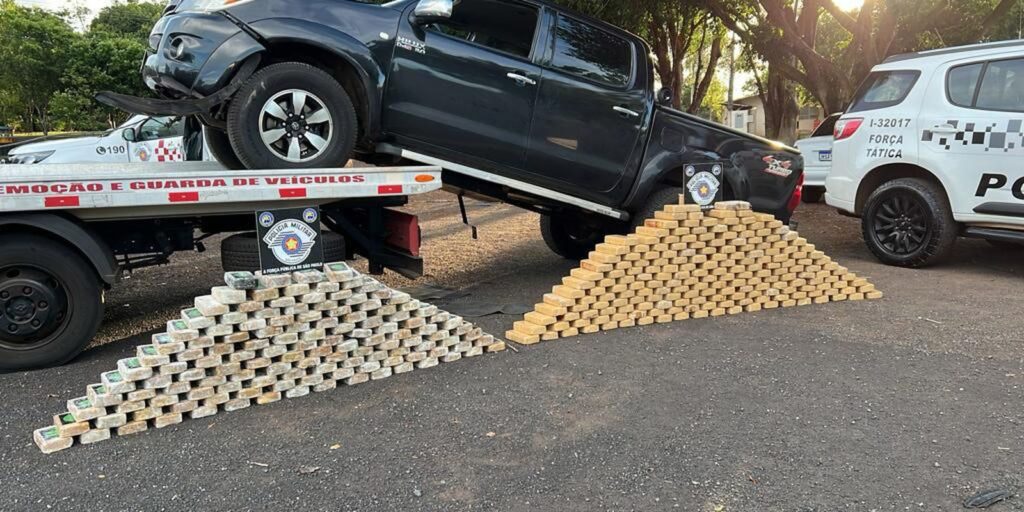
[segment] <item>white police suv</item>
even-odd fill
[[[184,160],[183,139],[184,123],[179,119],[167,117],[149,117],[136,115],[120,126],[101,135],[44,141],[22,145],[9,152],[6,163],[21,164],[48,163],[98,163],[141,162],[175,162]]]
[[[884,263],[917,268],[938,262],[949,253],[958,236],[984,238],[1000,246],[1020,248],[1024,241],[1024,39],[894,56],[873,69],[856,94],[851,106],[835,125],[831,171],[826,182],[826,202],[843,212],[861,217],[863,235],[870,250]]]

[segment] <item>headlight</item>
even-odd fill
[[[24,153],[25,154],[10,155],[5,162],[12,164],[35,164],[43,161],[52,155],[55,151],[43,151],[42,152]]]
[[[175,11],[180,12],[207,12],[216,11],[253,1],[254,0],[184,0]]]

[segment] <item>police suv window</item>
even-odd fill
[[[976,108],[1001,111],[1024,112],[1024,58],[989,62],[986,66],[975,104]]]
[[[560,14],[557,21],[554,54],[551,64],[554,68],[600,83],[616,87],[628,86],[632,73],[633,63],[633,54],[632,45],[626,40],[602,29],[576,20]]]
[[[515,2],[499,0],[464,0],[455,6],[452,17],[444,22],[433,24],[427,28],[446,35],[525,59],[530,56],[538,19],[538,11],[533,7]]]
[[[183,123],[172,118],[164,117],[158,117],[149,119],[142,124],[139,133],[139,137],[138,142],[183,136]]]
[[[973,105],[979,79],[985,63],[969,64],[951,69],[947,77],[947,85],[948,97],[951,103],[955,105],[969,108]]]
[[[920,71],[911,71],[890,71],[872,72],[863,83],[855,95],[855,99],[848,110],[848,113],[867,111],[895,106],[903,102],[912,90],[920,75]]]

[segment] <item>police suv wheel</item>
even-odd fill
[[[79,354],[91,340],[99,327],[103,315],[102,288],[95,271],[74,249],[39,235],[25,234],[12,237],[0,247],[0,372],[38,368],[63,364]]]
[[[232,100],[227,119],[227,132],[238,159],[249,169],[344,167],[354,151],[358,127],[356,114],[351,100],[342,86],[326,72],[310,65],[301,63],[282,63],[269,66],[256,73],[245,83]]]
[[[904,178],[885,183],[873,192],[867,201],[862,216],[862,232],[868,247],[879,260],[888,265],[917,268],[936,264],[949,255],[957,238],[959,228],[953,218],[950,206],[943,190],[931,182],[916,178]]]

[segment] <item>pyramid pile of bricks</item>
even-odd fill
[[[721,202],[705,213],[699,206],[683,204],[670,204],[630,235],[610,235],[557,286],[505,336],[514,343],[531,344],[606,330],[780,308],[849,300],[879,299],[883,296],[874,286],[838,264],[771,215],[755,213],[746,202]]]
[[[283,275],[260,276],[245,272],[227,273],[225,286],[212,288],[211,295],[195,298],[195,307],[182,312],[182,318],[168,322],[167,332],[153,336],[151,344],[137,347],[137,356],[120,360],[115,370],[102,374],[101,382],[87,387],[86,396],[68,400],[68,411],[54,416],[53,425],[34,431],[34,441],[46,453],[109,439],[113,435],[127,435],[203,417],[334,389],[340,384],[353,385],[505,349],[505,344],[460,318],[387,287],[342,263],[333,263],[324,268]]]

